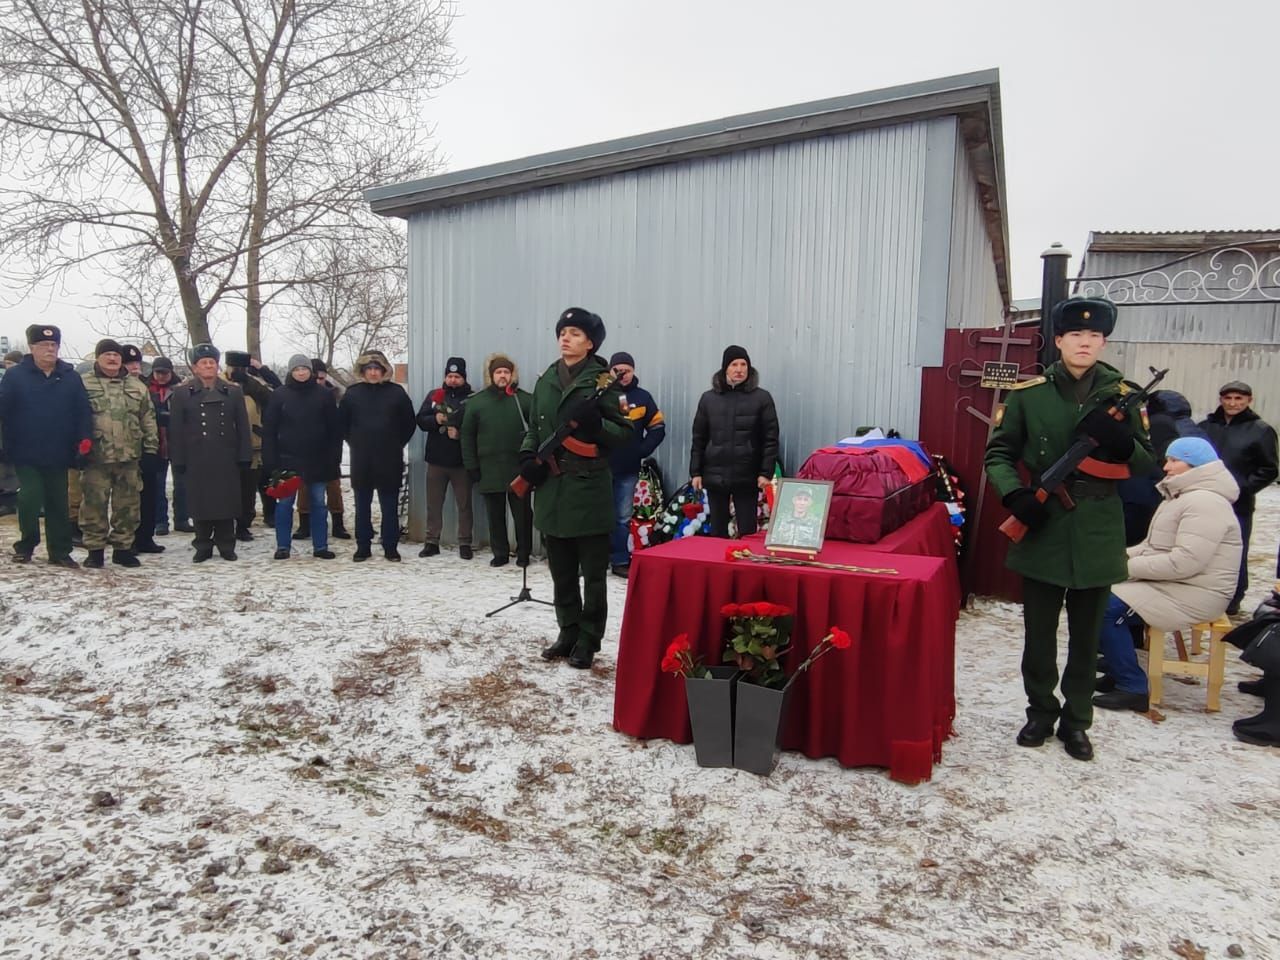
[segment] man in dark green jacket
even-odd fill
[[[1127,567],[1122,506],[1113,480],[1098,477],[1106,468],[1083,467],[1065,486],[1076,506],[1068,511],[1056,496],[1041,504],[1034,493],[1035,481],[1083,435],[1097,442],[1094,459],[1128,467],[1133,473],[1146,473],[1153,461],[1141,409],[1134,407],[1124,423],[1107,414],[1107,408],[1129,388],[1117,370],[1098,360],[1117,317],[1115,305],[1103,299],[1073,298],[1058,304],[1051,315],[1060,358],[1039,377],[1019,384],[997,416],[984,459],[988,476],[1010,512],[1030,528],[1022,541],[1010,546],[1006,565],[1023,576],[1025,643],[1022,664],[1028,719],[1016,738],[1021,746],[1040,746],[1056,730],[1071,757],[1087,761],[1094,755],[1086,731],[1090,727],[1099,630],[1111,585],[1127,579]],[[1057,628],[1064,600],[1068,618],[1068,655],[1061,686],[1064,702],[1061,708],[1054,691],[1058,683]],[[1026,486],[1016,467],[1024,463],[1032,483]]]
[[[505,513],[509,504],[515,526],[518,566],[528,566],[532,547],[532,506],[528,497],[519,497],[508,488],[519,472],[519,450],[528,426],[532,398],[528,392],[518,389],[516,364],[502,353],[488,357],[485,368],[485,388],[471,397],[466,404],[461,430],[462,458],[469,477],[482,494],[485,503],[492,554],[491,566],[499,567],[509,563],[510,547]]]
[[[611,534],[615,521],[611,476],[606,449],[628,443],[634,431],[619,406],[619,389],[615,382],[600,399],[593,399],[596,390],[612,375],[606,362],[597,355],[606,335],[602,318],[577,306],[563,312],[555,326],[561,358],[546,369],[534,387],[529,424],[520,452],[520,475],[535,488],[534,523],[543,535],[554,586],[554,603],[560,632],[555,643],[541,652],[546,660],[568,657],[571,667],[589,669],[603,637],[607,616],[607,578]],[[554,456],[560,472],[553,475],[549,466],[536,460],[537,449],[565,422],[577,423],[569,442]]]

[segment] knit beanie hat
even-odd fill
[[[610,357],[609,364],[611,368],[620,364],[624,364],[634,368],[635,364],[634,359],[630,353],[624,351],[620,351],[615,353]]]
[[[99,341],[95,347],[94,356],[96,358],[106,353],[113,352],[123,357],[123,348],[115,339],[105,338]]]
[[[305,367],[310,370],[313,369],[312,361],[304,355],[300,354],[295,354],[290,357],[288,365],[288,370],[291,374],[293,370],[299,367]]]
[[[157,357],[152,363],[151,369],[153,373],[166,371],[172,373],[174,369],[172,361],[168,358],[164,357]]]
[[[730,345],[723,352],[721,369],[722,373],[726,371],[730,364],[736,360],[744,360],[750,368],[751,361],[746,349],[737,345]]]
[[[323,373],[327,374],[328,372],[326,363],[321,358],[312,358],[307,363],[312,369],[314,373],[318,374]]]
[[[1209,441],[1200,437],[1181,437],[1171,442],[1166,451],[1166,457],[1183,461],[1193,467],[1198,467],[1219,459],[1218,455]]]
[[[491,378],[496,370],[500,369],[504,369],[514,372],[514,362],[504,355],[498,354],[493,357],[489,362],[488,367],[488,373]]]
[[[465,359],[460,357],[451,357],[446,361],[445,376],[452,374],[458,374],[465,380],[467,376],[466,363]]]

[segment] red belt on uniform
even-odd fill
[[[585,442],[570,436],[564,439],[562,443],[563,449],[578,456],[586,458],[595,458],[599,456],[600,452],[598,444]]]

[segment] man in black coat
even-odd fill
[[[758,385],[758,372],[751,366],[748,352],[742,346],[730,345],[723,353],[721,368],[712,376],[712,389],[703,393],[699,401],[692,429],[690,472],[694,489],[707,491],[712,536],[728,537],[729,503],[732,498],[738,533],[742,537],[756,531],[758,494],[771,480],[778,454],[779,428],[777,413],[771,395]]]
[[[427,465],[426,487],[427,513],[425,543],[419,557],[438,556],[446,489],[452,487],[458,515],[457,537],[460,557],[466,560],[472,559],[473,514],[471,481],[464,465],[460,435],[467,399],[474,393],[467,381],[466,361],[460,357],[451,357],[447,362],[443,383],[426,397],[417,414],[417,424],[426,434],[425,458]]]
[[[328,519],[324,498],[326,485],[339,476],[342,440],[334,391],[322,387],[314,378],[311,361],[301,354],[290,358],[289,374],[283,386],[272,393],[264,418],[262,457],[264,472],[277,475],[287,470],[299,476],[309,493],[311,504],[309,519],[313,556],[319,559],[333,559],[335,554],[328,549]],[[274,559],[289,559],[291,550],[293,508],[297,493],[279,499],[275,512],[276,550]]]
[[[220,353],[212,344],[202,343],[192,348],[189,355],[193,376],[175,389],[170,399],[169,452],[175,475],[184,479],[187,509],[195,527],[193,562],[200,563],[211,558],[215,545],[222,559],[235,561],[235,519],[241,514],[240,475],[252,461],[252,439],[241,388],[218,376]]]
[[[0,434],[3,440],[3,458],[15,467],[19,488],[17,503],[20,537],[13,545],[14,562],[29,563],[40,538],[39,517],[44,513],[46,544],[49,564],[70,568],[79,566],[71,557],[72,541],[67,492],[68,470],[89,455],[92,442],[92,412],[83,381],[70,364],[57,358],[62,334],[57,326],[35,324],[25,331],[30,353],[0,378]]]
[[[391,380],[394,369],[381,351],[371,350],[357,358],[356,369],[363,380],[348,387],[339,404],[339,428],[350,449],[350,479],[355,498],[355,532],[357,548],[352,560],[359,562],[370,558],[373,533],[371,512],[373,494],[377,493],[381,515],[381,542],[386,560],[398,561],[399,519],[398,501],[403,473],[403,449],[416,429],[414,410],[404,388]]]
[[[1276,480],[1278,473],[1277,433],[1250,408],[1253,396],[1251,386],[1241,381],[1229,381],[1219,390],[1219,407],[1199,424],[1238,483],[1241,492],[1233,507],[1240,524],[1243,543],[1240,572],[1236,592],[1227,610],[1228,615],[1238,613],[1248,585],[1248,554],[1256,494]]]
[[[622,391],[621,404],[623,412],[631,423],[634,433],[630,443],[610,452],[610,468],[612,475],[617,523],[611,537],[611,573],[626,579],[629,575],[630,555],[628,544],[635,491],[643,460],[652,455],[665,438],[665,417],[650,392],[641,387],[635,375],[635,362],[630,352],[618,351],[610,359],[610,367],[618,378],[618,384]]]

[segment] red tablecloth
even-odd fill
[[[887,766],[892,777],[909,783],[929,778],[954,719],[954,643],[959,594],[953,559],[889,554],[861,545],[830,541],[819,556],[820,561],[897,569],[896,575],[871,575],[799,566],[778,566],[723,559],[730,540],[693,536],[648,549],[633,556],[618,656],[613,727],[624,733],[641,738],[659,737],[683,743],[692,740],[682,679],[659,672],[661,656],[671,638],[686,631],[707,663],[719,663],[725,624],[718,611],[725,603],[764,600],[788,605],[797,611],[793,644],[783,666],[798,664],[834,623],[855,636],[851,649],[829,653],[793,686],[781,743],[814,758],[832,756],[845,766]]]

